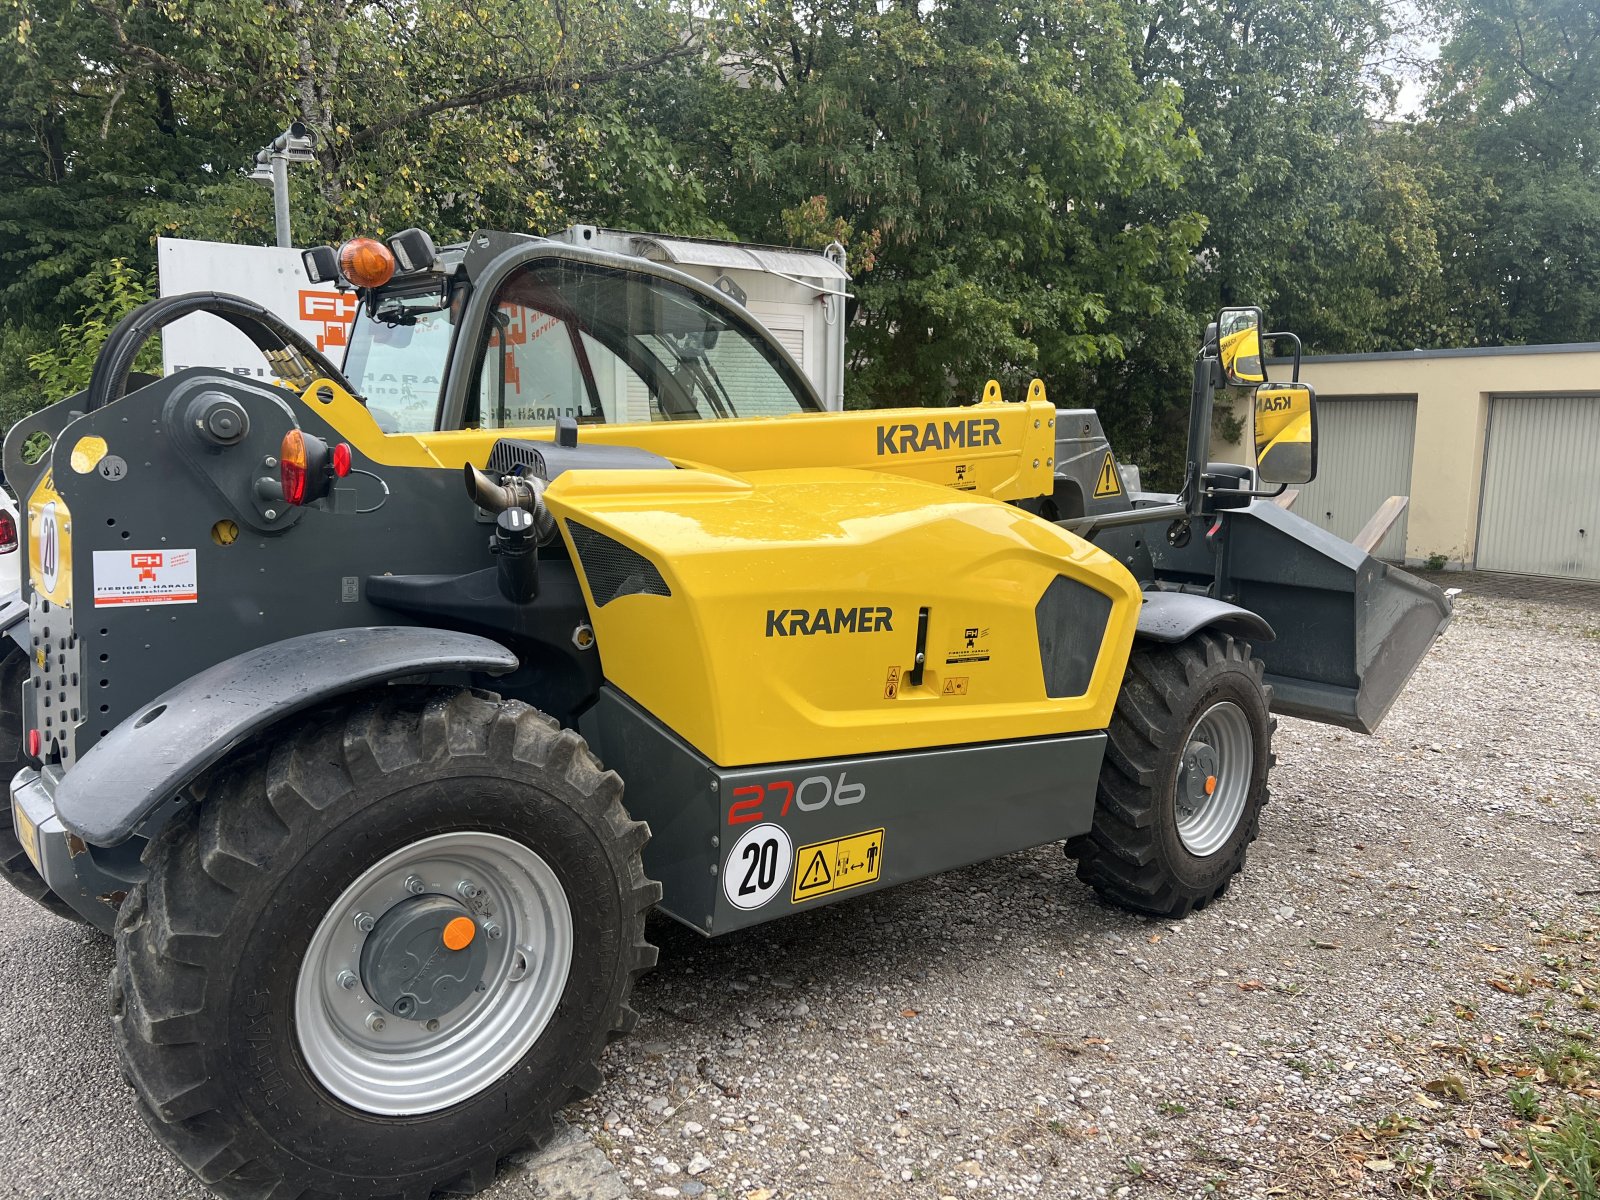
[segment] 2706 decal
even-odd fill
[[[840,772],[836,778],[823,775],[808,776],[797,781],[787,779],[736,787],[727,814],[727,824],[731,826],[787,816],[792,806],[803,812],[814,812],[833,804],[841,807],[860,803],[866,796],[865,784],[848,782],[847,772]]]

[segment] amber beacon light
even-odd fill
[[[358,288],[375,288],[387,283],[395,273],[396,261],[392,250],[382,242],[368,237],[357,237],[345,242],[338,251],[339,271],[349,283]]]

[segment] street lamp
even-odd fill
[[[313,134],[303,123],[296,121],[255,156],[254,166],[249,179],[271,183],[274,194],[274,214],[277,246],[286,248],[292,246],[288,191],[287,166],[288,162],[311,162],[315,160]]]

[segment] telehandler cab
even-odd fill
[[[790,355],[730,298],[668,267],[529,237],[488,232],[443,250],[416,230],[306,252],[312,279],[356,289],[362,306],[343,371],[267,310],[234,296],[195,293],[146,303],[111,331],[88,387],[11,429],[3,467],[26,504],[27,582],[4,609],[0,751],[10,759],[13,825],[0,854],[9,881],[47,907],[115,936],[111,1006],[125,1072],[156,1135],[207,1185],[227,1197],[405,1197],[484,1187],[504,1155],[547,1136],[560,1105],[601,1085],[600,1050],[635,1024],[628,993],[657,957],[644,932],[651,907],[714,936],[1023,848],[1063,841],[1082,878],[1111,903],[1170,918],[1210,902],[1240,869],[1266,802],[1275,711],[1371,731],[1450,617],[1444,594],[1269,503],[1254,482],[1306,482],[1315,470],[1315,398],[1302,383],[1267,383],[1259,310],[1225,309],[1196,357],[1185,485],[1176,496],[1132,492],[1092,410],[1056,410],[1038,382],[1011,404],[993,386],[969,408],[825,413]],[[129,390],[129,365],[152,332],[192,312],[221,317],[263,348],[280,385],[198,367]],[[1254,384],[1258,471],[1206,464],[1214,392]]]

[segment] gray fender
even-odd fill
[[[316,632],[265,645],[218,663],[155,698],[105,736],[59,779],[54,798],[56,811],[67,831],[96,846],[116,846],[136,832],[188,783],[217,762],[245,738],[333,696],[404,677],[458,671],[504,674],[519,665],[516,656],[495,641],[466,633],[419,627],[365,627]]]
[[[1207,628],[1249,640],[1267,642],[1275,640],[1274,630],[1262,617],[1246,609],[1205,596],[1180,592],[1152,591],[1143,593],[1144,601],[1137,624],[1136,637],[1164,643],[1178,643]]]

